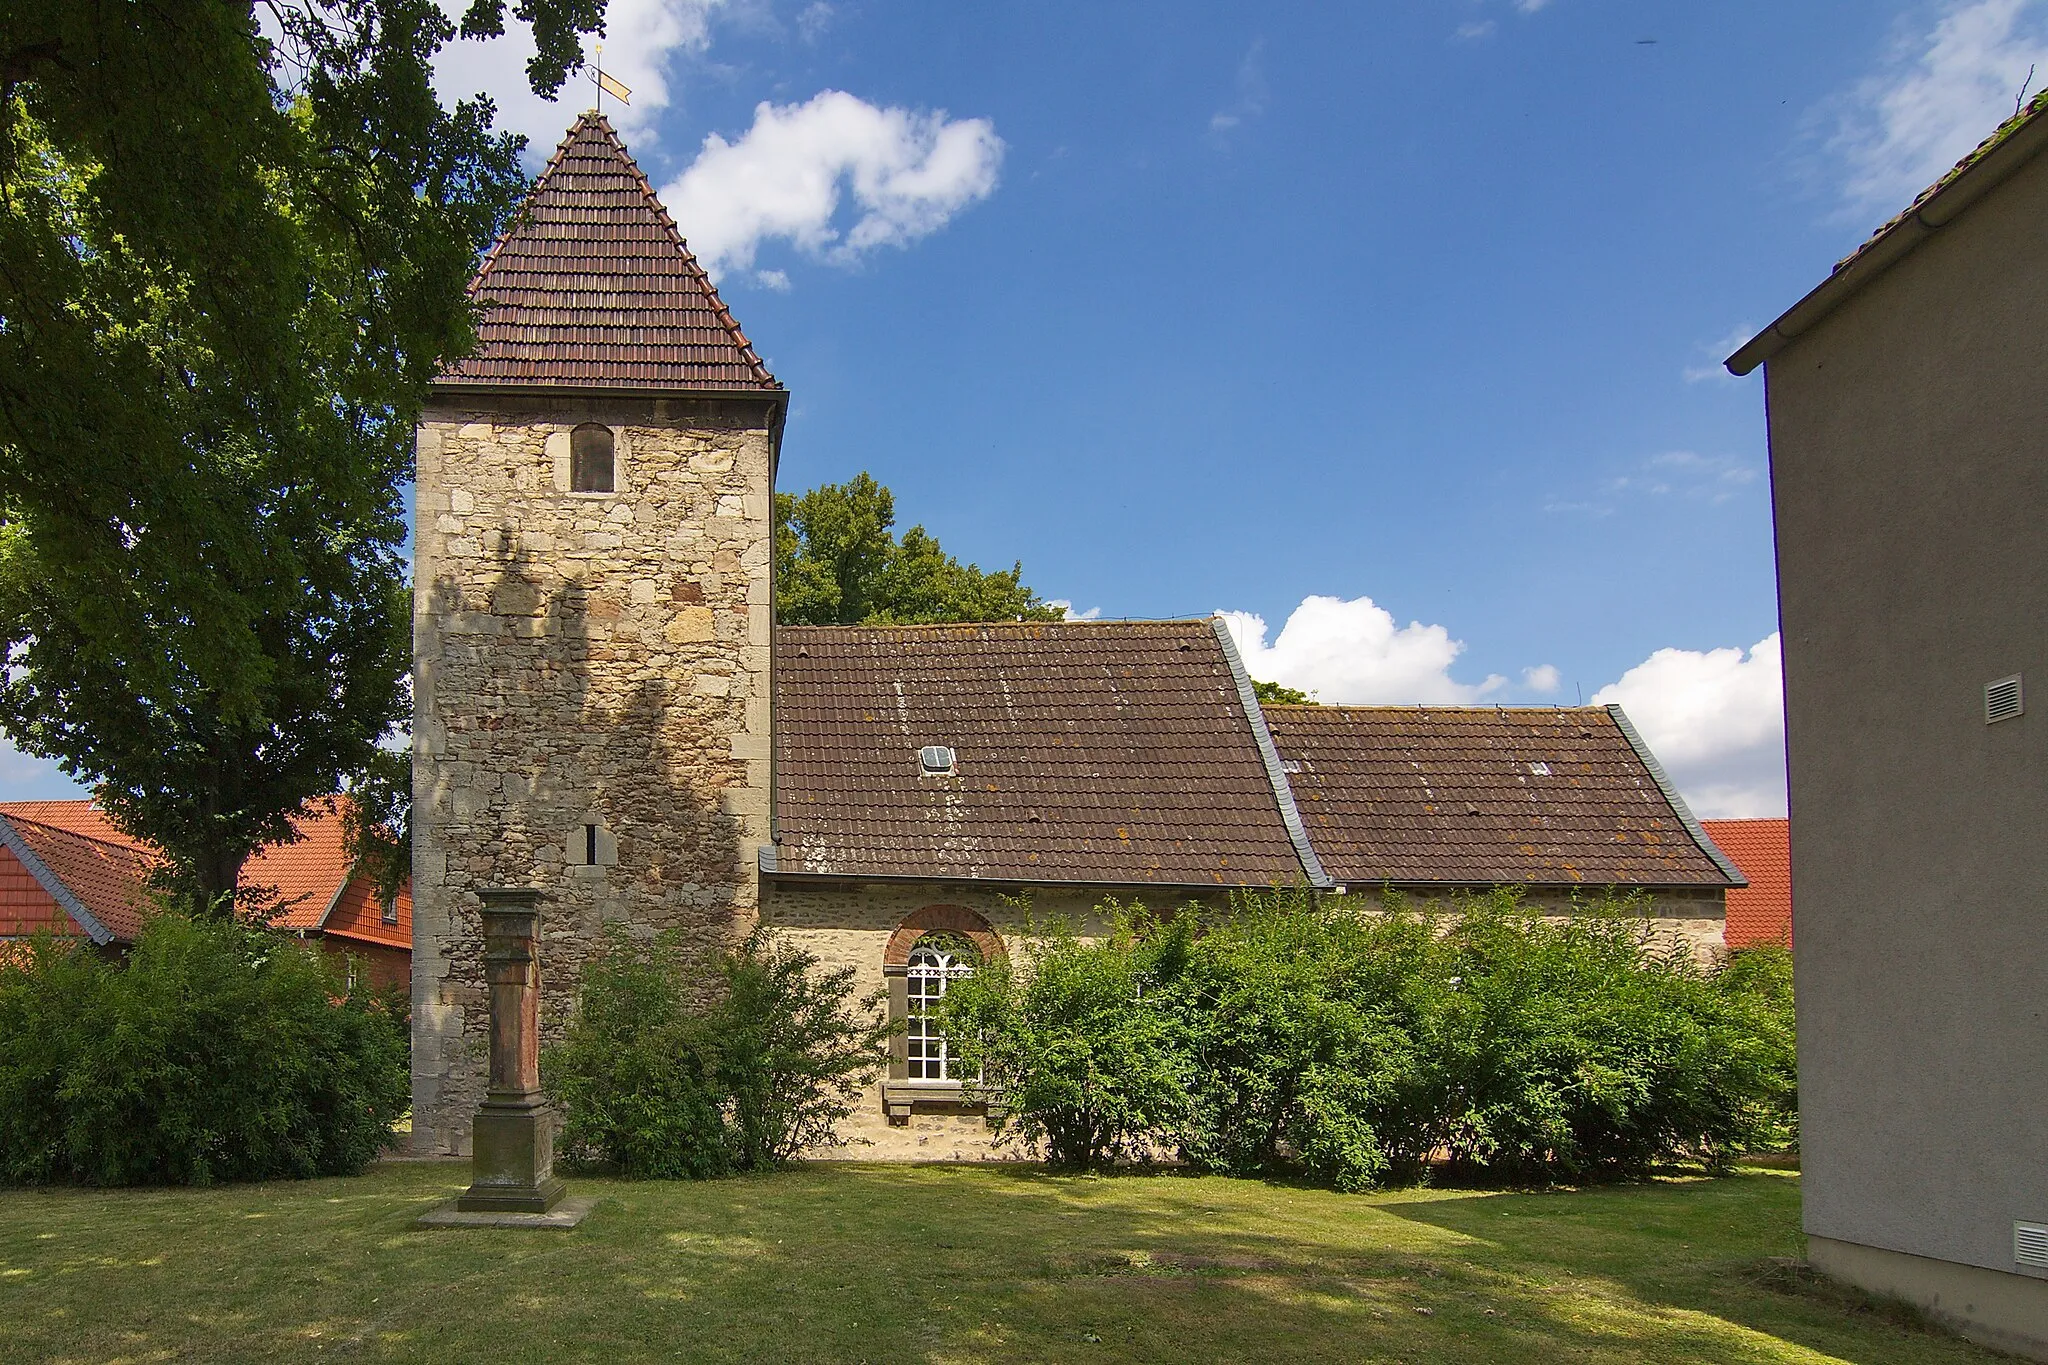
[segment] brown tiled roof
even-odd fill
[[[1252,886],[1313,882],[1289,829],[1235,670],[1211,622],[1020,623],[910,627],[783,627],[776,633],[776,804],[779,844],[771,854],[774,872],[833,877],[910,877],[1107,885]],[[936,744],[956,750],[956,776],[922,777],[919,750]]]
[[[1638,751],[1620,716],[1606,708],[1366,707],[1275,705],[1264,709],[1306,828],[1327,873],[1338,882],[1454,885],[1729,886],[1734,880],[1694,837],[1685,814]]]
[[[45,889],[95,942],[132,942],[140,928],[146,905],[146,878],[159,859],[130,843],[104,840],[10,812],[0,819],[0,838]]]
[[[489,252],[469,292],[484,305],[477,351],[439,376],[444,383],[677,391],[780,391],[606,118],[585,112],[564,139],[511,227]]]
[[[1793,918],[1789,826],[1785,818],[1702,820],[1702,826],[1717,845],[1741,870],[1750,885],[1728,892],[1725,940],[1730,950],[1765,944],[1792,945]]]

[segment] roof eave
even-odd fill
[[[1020,872],[1013,875],[979,876],[961,872],[930,874],[885,873],[854,871],[815,872],[782,866],[776,849],[770,845],[761,845],[757,857],[760,876],[774,882],[821,884],[863,883],[870,884],[945,885],[1034,888],[1072,887],[1119,891],[1164,890],[1174,892],[1265,891],[1281,889],[1291,884],[1268,882],[1219,882],[1147,881],[1111,878],[1063,878]],[[1315,891],[1329,890],[1328,884],[1304,888]]]
[[[2029,162],[2048,145],[2048,117],[2035,116],[1991,147],[1908,213],[1733,354],[1723,363],[1732,374],[1744,377],[1810,329]]]
[[[1608,889],[1653,892],[1699,891],[1709,892],[1729,890],[1725,882],[1704,880],[1680,881],[1605,879],[1558,880],[1554,881],[1501,879],[1482,876],[1427,879],[1362,875],[1350,877],[1337,876],[1336,885],[1351,888],[1384,887],[1399,891],[1414,888],[1440,889],[1479,888],[1499,888],[1542,892],[1604,890]]]
[[[733,399],[769,402],[778,406],[786,405],[789,395],[787,387],[761,388],[729,388],[647,385],[562,384],[542,381],[435,378],[430,385],[430,395],[483,393],[516,396],[597,397],[607,398],[630,397],[648,399]]]

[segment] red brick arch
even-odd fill
[[[909,955],[919,938],[929,931],[947,931],[961,934],[972,941],[985,963],[1006,958],[1006,953],[1001,938],[983,916],[965,907],[956,905],[931,905],[918,910],[905,917],[892,934],[885,951],[884,968],[906,968]]]

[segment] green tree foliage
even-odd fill
[[[1158,997],[1158,983],[1175,975],[1189,948],[1185,922],[1160,927],[1142,914],[1110,906],[1111,932],[1100,942],[1083,941],[1069,924],[1056,922],[1032,938],[1021,973],[1005,962],[990,963],[948,988],[942,1025],[968,1068],[980,1071],[982,1091],[1002,1102],[1001,1128],[1043,1151],[1051,1166],[1091,1170],[1119,1161],[1148,1159],[1162,1134],[1175,1130],[1187,1108],[1190,1064],[1186,1048]]]
[[[434,0],[297,0],[252,4],[101,5],[21,0],[0,9],[0,644],[6,655],[0,722],[22,747],[93,783],[122,825],[168,851],[184,884],[210,902],[232,887],[251,849],[290,836],[290,816],[364,766],[377,740],[407,708],[402,486],[411,473],[412,430],[431,375],[474,340],[464,289],[478,252],[506,222],[524,187],[515,138],[493,132],[487,98],[441,107],[429,82],[431,58],[456,30]],[[522,0],[540,49],[531,69],[537,88],[556,88],[575,59],[576,37],[601,23],[601,0]],[[503,29],[502,3],[477,0],[462,22],[472,36]]]
[[[844,484],[825,485],[800,495],[777,493],[775,500],[777,615],[783,624],[918,624],[1020,620],[1058,621],[1064,614],[1021,583],[1021,561],[1006,571],[987,572],[951,558],[922,526],[914,526],[898,539],[892,531],[895,521],[893,493],[864,472]]]
[[[1025,972],[987,971],[949,991],[944,1027],[1010,1107],[1005,1125],[1062,1164],[1089,1165],[1171,1149],[1202,1169],[1239,1174],[1301,1173],[1344,1190],[1419,1179],[1441,1162],[1452,1176],[1494,1180],[1578,1180],[1640,1176],[1658,1163],[1686,1157],[1718,1169],[1742,1151],[1781,1148],[1796,1139],[1796,1082],[1788,955],[1754,950],[1714,969],[1651,937],[1639,899],[1591,901],[1563,920],[1545,919],[1505,891],[1419,912],[1395,900],[1381,913],[1295,891],[1240,897],[1221,914],[1190,907],[1163,922],[1112,905],[1113,932],[1091,944],[1060,928],[1035,940]]]
[[[565,1111],[564,1156],[641,1178],[702,1178],[782,1167],[807,1149],[832,1145],[856,1095],[886,1062],[887,1025],[870,1018],[879,1001],[854,1002],[851,967],[820,972],[816,958],[759,931],[699,970],[674,934],[639,943],[613,923],[601,950],[582,970],[574,1015],[562,1041],[543,1050],[542,1067],[547,1089]]]
[[[148,923],[125,964],[72,942],[43,938],[0,958],[0,1183],[189,1184],[359,1173],[381,1151],[411,1098],[404,1002],[339,978],[334,960],[308,944],[244,924],[163,914]]]
[[[1306,692],[1271,681],[1254,680],[1253,685],[1256,699],[1263,704],[1288,704],[1293,705],[1314,704],[1313,700]]]

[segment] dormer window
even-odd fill
[[[610,493],[614,491],[614,434],[608,426],[595,423],[585,423],[574,428],[571,434],[571,491],[582,493]]]

